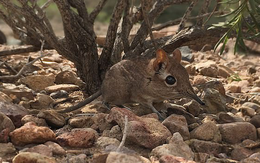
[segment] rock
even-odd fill
[[[15,127],[11,119],[1,112],[0,113],[0,131],[1,131],[8,128],[10,130],[8,131],[12,131],[16,128]]]
[[[233,151],[231,153],[231,158],[235,160],[239,161],[248,157],[254,153],[254,152],[248,149],[241,147],[235,147]]]
[[[185,68],[189,75],[195,75],[196,71],[196,69],[194,65],[192,64],[188,64],[184,66],[186,67]]]
[[[194,101],[193,99],[191,102],[190,100],[190,102],[183,105],[189,113],[190,113],[195,116],[198,116],[202,110],[202,108],[201,108],[199,103]]]
[[[37,116],[29,115],[25,115],[21,120],[21,121],[23,125],[27,123],[28,122],[33,122],[38,126],[48,126],[45,120],[41,118],[35,117]]]
[[[155,156],[156,158],[160,158],[165,155],[171,155],[179,157],[182,157],[188,160],[193,160],[194,156],[194,154],[190,148],[183,140],[180,134],[175,132],[170,140],[169,144],[164,144],[160,146],[158,146],[151,151],[150,156]]]
[[[172,114],[183,115],[185,117],[188,124],[191,124],[196,122],[196,120],[194,116],[188,112],[186,110],[183,106],[172,104],[167,108],[167,114],[168,112],[167,116],[170,116]]]
[[[17,105],[10,103],[4,102],[0,102],[0,112],[1,112],[10,118],[15,126],[16,127],[20,127],[22,125],[21,120],[24,116],[28,114],[28,111],[23,107],[19,105]]]
[[[51,97],[55,99],[60,98],[66,98],[70,95],[69,94],[67,91],[63,90],[59,90],[59,91],[51,93],[50,96]]]
[[[220,76],[224,78],[230,77],[233,73],[234,75],[234,71],[233,71],[229,68],[223,65],[218,65],[218,76]]]
[[[245,159],[239,162],[242,163],[259,163],[260,161],[260,152],[259,152],[252,154],[252,155]]]
[[[72,84],[59,84],[57,85],[53,85],[45,88],[46,92],[49,93],[58,92],[56,91],[64,90],[68,92],[76,91],[80,89],[79,86]]]
[[[108,114],[102,113],[99,113],[95,114],[92,118],[92,119],[94,123],[98,128],[100,132],[101,132],[107,129],[111,129],[112,128],[112,124],[110,124],[107,120]]]
[[[74,128],[90,128],[94,123],[92,119],[92,117],[88,116],[80,116],[78,117],[74,117],[70,119],[69,120],[69,125]]]
[[[260,109],[260,105],[252,102],[245,102],[242,106],[250,107],[251,108],[255,110],[256,110]]]
[[[76,147],[83,148],[87,148],[92,146],[95,142],[98,137],[98,133],[94,130],[90,128],[86,128],[82,129],[81,128],[79,129],[72,129],[71,132],[67,132],[60,135],[56,138],[57,142],[62,146]]]
[[[257,136],[256,131],[256,129],[251,123],[247,122],[233,122],[235,123],[220,124],[218,125],[219,127],[220,132],[222,136],[222,140],[228,143],[235,144],[235,143],[239,143],[246,139],[256,140]]]
[[[240,117],[238,117],[229,112],[227,113],[223,112],[219,112],[221,113],[217,114],[218,118],[218,123],[222,124],[225,123],[240,122],[244,122],[244,120]]]
[[[226,90],[231,93],[241,93],[241,87],[238,85],[234,83],[229,83],[231,84],[227,84],[225,87]]]
[[[56,155],[66,155],[66,151],[58,144],[54,142],[49,141],[45,143],[44,144],[49,147],[52,151],[53,154]]]
[[[253,87],[250,91],[250,92],[254,92],[259,93],[260,91],[260,87]]]
[[[256,128],[260,128],[260,115],[258,114],[256,115],[255,115],[250,119],[250,123],[254,125]]]
[[[196,162],[189,160],[187,160],[182,157],[178,157],[171,155],[163,155],[159,160],[160,163],[196,163]]]
[[[214,122],[208,122],[204,123],[198,127],[193,130],[190,134],[191,134],[191,138],[196,139],[209,141],[220,142],[221,140],[221,135],[217,126]]]
[[[181,51],[182,56],[182,60],[190,62],[193,62],[194,60],[194,54],[193,56],[192,52],[188,46],[183,46],[178,49]]]
[[[109,115],[107,119],[108,119],[109,122],[115,121],[120,127],[122,131],[123,131],[125,124],[125,116],[128,116],[128,122],[127,141],[129,141],[141,146],[151,149],[165,142],[167,138],[171,136],[171,132],[163,125],[157,120],[153,118],[141,118],[135,115],[135,114],[128,110],[123,108],[119,108],[113,107],[115,108],[112,108]]]
[[[68,161],[70,163],[84,163],[89,162],[87,160],[87,156],[84,154],[78,154],[80,155],[72,156],[71,155],[71,159],[70,157]]]
[[[49,95],[41,94],[37,94],[36,99],[31,101],[30,100],[30,104],[31,108],[36,109],[43,109],[50,108],[51,106],[54,102],[54,101]]]
[[[0,130],[0,143],[5,143],[9,142],[9,138],[10,130],[9,128],[4,128],[6,129]]]
[[[110,152],[107,157],[106,159],[106,163],[151,163],[147,158],[137,155],[132,155],[116,152]]]
[[[36,124],[32,122],[28,122],[23,126],[17,129],[10,133],[11,142],[16,145],[20,145],[20,146],[28,144],[39,143],[45,143],[43,142],[54,140],[56,136],[55,135],[53,131],[47,127],[40,127],[36,126]]]
[[[215,89],[211,88],[208,88],[205,90],[204,101],[207,107],[206,106],[205,110],[207,113],[211,113],[215,114],[219,112],[223,112],[222,111],[226,112],[226,101],[224,97]]]
[[[118,126],[120,125],[116,125],[112,127],[111,130],[109,130],[108,136],[111,138],[115,138],[120,141],[122,140],[123,134],[120,127]]]
[[[43,90],[47,87],[53,85],[54,85],[54,81],[55,79],[54,75],[48,75],[50,76],[44,75],[30,75],[32,76],[27,76],[25,77],[20,79],[19,82],[20,82],[26,85],[30,88],[34,90],[35,91],[39,91]]]
[[[11,103],[12,101],[12,100],[9,96],[4,93],[0,91],[0,101],[4,102],[8,102]]]
[[[251,74],[253,74],[257,72],[256,67],[254,66],[250,66],[248,69],[248,73]]]
[[[83,86],[84,83],[78,78],[74,72],[70,71],[61,71],[63,72],[58,73],[55,78],[55,83],[58,84],[72,84],[80,86],[80,87]]]
[[[18,86],[14,84],[4,83],[0,85],[0,91],[1,91],[10,97],[12,96],[17,98],[18,99],[26,98],[27,99],[32,100],[34,99],[34,95],[31,89],[30,89],[24,85],[18,85]],[[4,102],[3,100],[2,102]]]
[[[50,157],[42,155],[37,153],[31,152],[20,152],[19,154],[14,157],[13,162],[14,163],[56,163],[55,158]]]
[[[221,153],[222,151],[222,146],[221,144],[209,141],[198,140],[196,139],[192,139],[189,141],[189,145],[194,152],[203,153],[212,154],[216,154],[214,155]]]
[[[204,76],[200,75],[196,75],[195,77],[194,75],[193,83],[194,85],[198,85],[206,83],[208,81]]]
[[[53,155],[52,150],[47,146],[43,144],[39,144],[41,145],[37,145],[27,149],[23,150],[23,152],[31,152],[38,153],[42,155],[52,157]]]
[[[10,156],[15,155],[16,151],[16,150],[13,144],[11,143],[0,143],[0,157],[6,157]]]
[[[205,76],[213,77],[217,77],[218,73],[218,68],[215,62],[210,60],[207,61],[203,63],[201,62],[196,64],[196,68],[200,73],[201,74]]]
[[[178,115],[172,114],[163,121],[162,124],[168,128],[172,134],[176,132],[179,132],[185,141],[186,140],[190,138],[190,134],[188,129],[188,125],[186,120],[184,116],[180,115]]]
[[[120,142],[120,141],[114,138],[106,137],[99,137],[96,142],[96,145],[100,147],[104,148],[109,145],[112,145],[119,146]]]
[[[245,106],[241,106],[239,109],[239,110],[243,115],[244,116],[250,116],[251,117],[255,115],[256,113],[256,111],[252,108]]]
[[[44,111],[40,111],[38,115],[37,116],[37,117],[45,119],[48,124],[53,127],[58,128],[64,126],[66,122],[64,115],[53,110],[42,110]]]

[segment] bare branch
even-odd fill
[[[119,0],[114,8],[114,9],[110,23],[108,29],[106,37],[106,41],[99,60],[99,64],[101,72],[105,72],[108,67],[111,63],[111,61],[110,60],[112,51],[116,36],[118,25],[122,16],[122,14],[126,5],[125,0]]]
[[[210,1],[211,0],[204,0],[204,3],[201,9],[200,14],[201,15],[205,14],[206,13],[207,13],[209,7]],[[202,27],[203,23],[203,17],[197,20],[197,26]]]
[[[91,24],[93,24],[97,16],[103,8],[107,1],[108,0],[100,0],[99,4],[95,7],[95,9],[91,12],[89,17],[91,22],[93,23]]]
[[[179,31],[181,31],[185,26],[185,24],[187,20],[190,15],[192,10],[193,10],[193,7],[197,4],[198,0],[193,0],[190,5],[187,9],[182,18],[179,25],[178,30]]]
[[[33,52],[37,51],[41,48],[33,46],[29,45],[30,46],[20,46],[12,49],[4,50],[0,51],[0,57],[2,56],[6,56],[10,55],[19,54]]]

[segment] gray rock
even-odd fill
[[[191,124],[196,122],[196,120],[194,116],[190,113],[186,111],[185,107],[179,105],[173,104],[172,104],[167,107],[167,112],[170,116],[172,114],[181,115],[185,117],[188,124]]]
[[[218,90],[212,88],[208,88],[205,90],[204,101],[207,107],[205,108],[205,112],[210,113],[216,114],[216,113],[224,111],[225,113],[226,109],[226,101],[224,97],[220,94]]]
[[[241,106],[246,106],[251,108],[255,110],[256,110],[260,109],[260,105],[252,102],[246,102]]]
[[[172,114],[163,121],[162,124],[168,128],[172,134],[176,132],[179,132],[185,141],[186,140],[190,138],[190,134],[188,129],[188,125],[186,120],[184,116],[180,115],[178,115]]]
[[[96,145],[100,147],[104,148],[109,145],[112,145],[119,146],[120,143],[119,140],[115,139],[116,138],[103,137],[99,137],[96,142]]]
[[[179,157],[182,157],[188,160],[193,160],[194,158],[194,154],[190,148],[183,140],[180,134],[178,133],[174,133],[173,136],[170,141],[169,144],[164,144],[153,149],[151,153],[149,154],[152,156],[156,156],[154,157],[159,158],[165,155],[171,155]]]
[[[21,120],[21,121],[23,125],[28,122],[33,122],[38,126],[48,126],[45,120],[41,118],[35,117],[37,116],[29,115],[25,115]]]
[[[254,152],[246,148],[240,147],[235,147],[233,151],[231,153],[231,158],[235,160],[239,161],[243,159],[247,158],[254,153]]]
[[[13,155],[16,153],[16,150],[13,144],[11,143],[0,143],[0,157],[5,157]]]
[[[37,145],[27,149],[23,150],[23,152],[33,152],[38,153],[42,155],[52,157],[53,154],[51,149],[47,146],[43,144],[39,144],[41,145]]]
[[[219,127],[220,132],[222,136],[222,140],[228,143],[235,144],[235,143],[239,143],[246,139],[256,140],[257,138],[256,128],[250,123],[248,122],[233,122],[235,123],[220,124],[218,125]]]
[[[188,46],[183,46],[178,49],[181,51],[182,56],[182,60],[190,62],[193,62],[194,60],[194,54],[193,56],[192,52]]]
[[[190,113],[195,116],[198,116],[202,110],[202,108],[201,108],[199,103],[194,101],[193,99],[191,102],[190,100],[190,102],[183,105],[189,113]]]
[[[66,155],[66,151],[58,144],[54,142],[50,141],[49,141],[45,143],[44,144],[49,147],[52,151],[53,154],[56,155]]]
[[[12,131],[16,128],[15,127],[11,119],[1,112],[0,113],[0,132],[3,130],[8,128],[10,130],[8,131]]]
[[[215,143],[210,141],[206,141],[194,139],[191,139],[189,142],[189,146],[191,147],[194,152],[202,153],[213,154],[218,154],[222,152],[222,145],[218,143]]]
[[[256,128],[260,128],[260,115],[258,114],[256,115],[255,115],[250,119],[250,123],[252,123]]]

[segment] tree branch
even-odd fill
[[[97,16],[103,8],[107,1],[108,0],[100,0],[99,4],[95,7],[95,9],[91,12],[89,18],[90,16],[90,22],[93,24]]]

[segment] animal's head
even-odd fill
[[[203,105],[204,104],[198,97],[194,92],[189,80],[189,76],[186,70],[181,64],[181,54],[180,50],[176,49],[172,54],[168,56],[164,50],[160,49],[156,51],[156,58],[152,59],[149,64],[148,67],[149,74],[152,76],[151,81],[149,84],[151,88],[152,88],[154,93],[159,94],[157,95],[164,98],[162,99],[173,99],[183,97],[187,97],[191,98],[195,100],[199,103]]]

